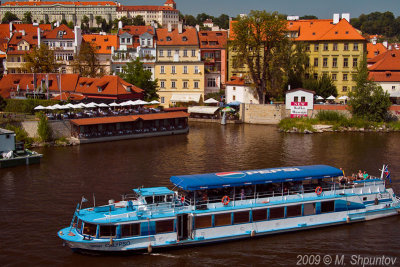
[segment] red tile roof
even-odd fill
[[[118,76],[114,76],[108,75],[110,76],[104,76],[100,78],[85,78],[83,77],[79,79],[78,84],[75,91],[85,95],[89,94],[94,95],[107,95],[111,96],[122,95],[130,95],[135,93],[140,94],[144,92],[144,90],[139,88],[132,84],[128,83]],[[127,91],[126,87],[131,87],[131,92]],[[101,91],[99,93],[99,87],[101,87]]]
[[[243,85],[241,86],[245,85],[245,81],[242,77],[233,76],[230,80],[226,82],[226,85]]]
[[[132,35],[136,35],[138,36],[143,34],[147,32],[148,33],[152,35],[155,35],[155,31],[153,27],[151,26],[136,26],[128,25],[123,27],[123,31],[127,32]]]
[[[400,82],[400,72],[393,72],[387,71],[385,72],[370,72],[369,75],[369,79],[374,81],[377,82]]]
[[[342,40],[367,40],[345,19],[341,19],[338,24],[333,24],[333,21],[329,19],[328,20],[320,19],[311,19],[313,20],[308,20],[288,21],[288,31],[294,31],[299,32],[299,36],[294,40],[301,41],[319,41]]]
[[[83,40],[86,42],[92,43],[92,45],[97,49],[95,49],[97,54],[110,54],[111,56],[111,47],[117,48],[118,46],[118,37],[115,35],[108,35],[90,34],[86,34],[88,35],[83,35]]]
[[[165,28],[161,28],[163,29],[157,29],[157,36],[158,38],[157,45],[172,46],[180,45],[193,46],[197,46],[199,45],[199,41],[197,31],[195,28],[192,28],[184,29],[182,33],[179,33],[178,29],[175,29],[170,32]]]
[[[96,1],[90,2],[82,2],[76,1],[78,2],[66,1],[44,1],[42,2],[5,2],[1,5],[4,6],[10,5],[13,6],[30,6],[49,5],[53,5],[57,4],[64,5],[87,6],[117,6],[117,3],[110,1],[100,1],[94,2]]]
[[[387,51],[387,48],[381,43],[372,44],[374,43],[368,43],[367,46],[368,55],[367,56],[367,60],[372,59],[378,55],[379,55]]]
[[[371,71],[400,71],[400,50],[389,50],[384,53],[379,55],[368,62],[374,63],[373,65],[369,67],[370,72]]]
[[[222,49],[226,48],[227,40],[227,31],[199,31],[199,34],[198,34],[200,42],[200,48],[203,49]],[[213,43],[214,41],[215,45]]]
[[[13,31],[16,31],[25,30],[25,32],[30,32],[37,33],[37,29],[38,27],[42,30],[40,31],[47,31],[51,30],[51,24],[40,24],[37,26],[36,26],[32,24],[17,24],[13,23],[12,28],[13,26]]]
[[[61,24],[60,26],[55,28],[52,30],[44,32],[43,37],[45,39],[60,39],[59,32],[63,32],[64,33],[61,38],[64,39],[74,39],[75,37],[75,35],[72,29],[71,29],[67,26],[65,24]]]
[[[133,122],[139,119],[150,121],[149,120],[171,119],[180,118],[186,118],[190,115],[188,113],[181,111],[178,112],[158,113],[138,115],[120,116],[110,117],[88,118],[71,120],[70,122],[76,125],[80,126],[89,125],[108,124],[128,122]]]
[[[117,8],[117,11],[121,12],[122,11],[177,11],[177,10],[169,6],[158,6],[145,5],[141,6],[121,6]]]

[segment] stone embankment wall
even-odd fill
[[[71,126],[69,121],[49,121],[49,125],[52,130],[53,136],[53,138],[58,139],[62,137],[70,137],[71,133]],[[21,126],[25,129],[30,137],[37,137],[38,121],[23,121],[22,123],[21,121]]]
[[[240,114],[240,118],[244,123],[259,124],[278,124],[285,116],[285,106],[281,104],[266,104],[262,105],[256,104],[241,104],[240,110],[241,110]]]

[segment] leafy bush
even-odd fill
[[[51,141],[52,137],[52,132],[50,127],[46,116],[42,113],[41,112],[39,117],[40,119],[38,125],[38,134],[39,138],[42,142],[46,142]]]
[[[7,124],[5,128],[14,132],[15,132],[16,136],[16,141],[20,142],[24,142],[26,148],[30,148],[33,142],[33,138],[29,137],[27,132],[21,127],[15,126],[16,125]]]
[[[316,119],[302,118],[287,118],[282,120],[281,120],[279,124],[279,128],[282,130],[287,131],[293,130],[293,128],[297,128],[299,132],[303,132],[306,130],[314,132],[315,130],[312,125],[316,123]]]
[[[327,110],[328,111],[322,110],[317,114],[316,118],[321,121],[336,122],[343,122],[348,120],[346,116],[343,114],[335,111],[331,111]]]
[[[25,113],[34,114],[34,108],[39,105],[46,106],[54,105],[60,102],[55,100],[50,100],[30,99],[25,100],[11,99],[7,99],[6,102],[7,102],[7,106],[5,107],[5,111],[7,112],[20,113]]]

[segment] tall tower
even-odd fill
[[[176,9],[176,4],[174,0],[166,0],[165,4],[164,5],[164,6],[168,6],[173,8]]]

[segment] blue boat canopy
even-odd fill
[[[134,192],[140,195],[145,197],[148,196],[159,195],[163,195],[174,194],[174,192],[170,190],[166,187],[153,187],[151,188],[143,188],[133,189]]]
[[[313,165],[311,166],[304,166],[288,167],[264,169],[259,170],[239,171],[204,174],[177,176],[173,176],[169,179],[174,185],[185,190],[192,191],[197,190],[230,187],[257,184],[261,184],[276,183],[298,181],[316,179],[328,178],[342,176],[343,172],[337,168],[325,165]]]

